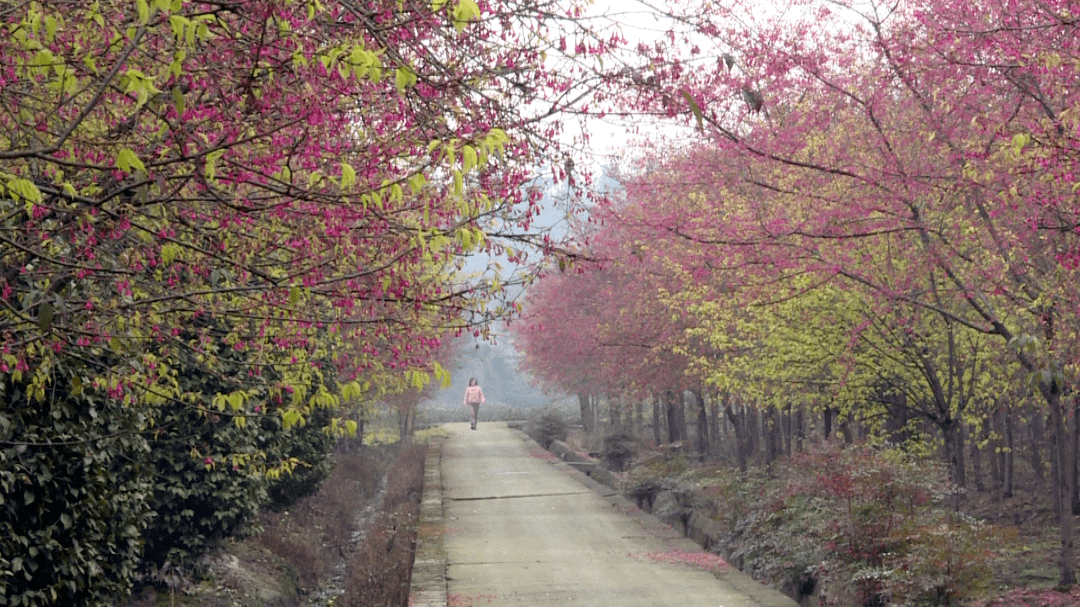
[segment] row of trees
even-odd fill
[[[497,279],[462,275],[463,259],[472,253],[499,251],[517,261],[530,244],[554,245],[530,228],[540,197],[523,187],[540,166],[564,166],[560,150],[545,143],[562,129],[552,117],[578,103],[596,82],[593,59],[618,39],[577,26],[574,2],[495,2],[453,1],[179,0],[30,0],[0,3],[0,427],[0,605],[98,605],[126,592],[137,572],[186,561],[245,527],[268,494],[283,500],[322,478],[328,438],[356,431],[356,409],[446,377],[439,363],[448,337],[484,330],[483,321],[505,312]]]
[[[594,261],[550,272],[530,292],[518,336],[536,376],[568,390],[626,399],[696,390],[716,402],[761,409],[833,412],[912,446],[939,447],[957,484],[966,483],[965,438],[1002,447],[1022,409],[1040,405],[1024,422],[1051,434],[1051,493],[1060,514],[1062,584],[1076,583],[1072,514],[1077,481],[1077,364],[1080,359],[1080,263],[1080,113],[1080,51],[1075,8],[1067,2],[907,0],[901,2],[673,3],[670,35],[639,49],[653,58],[626,76],[643,84],[622,108],[683,118],[694,134],[642,148],[644,162],[616,175],[622,188],[609,204],[593,208],[590,227],[580,233],[582,252]]]

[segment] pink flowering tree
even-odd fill
[[[146,467],[121,468],[119,462],[146,452],[145,434],[177,431],[162,412],[179,410],[252,434],[257,422],[287,431],[331,409],[330,429],[348,433],[339,406],[418,386],[442,371],[435,357],[444,336],[475,329],[504,312],[490,276],[468,281],[460,272],[465,255],[538,240],[528,230],[540,201],[523,187],[538,169],[565,166],[563,151],[550,143],[562,130],[555,115],[585,102],[600,80],[597,59],[617,37],[583,27],[574,2],[340,1],[45,0],[7,4],[0,10],[0,390],[7,405],[0,415],[0,489],[5,556],[34,545],[37,556],[1,564],[3,579],[30,580],[7,596],[31,604],[94,604],[125,588],[146,520]],[[207,474],[281,475],[301,463],[289,458],[274,460],[258,448],[227,453],[215,447],[215,457],[202,456]],[[115,553],[47,553],[37,546],[50,536],[71,538]],[[65,514],[86,511],[85,529]]]
[[[641,230],[630,206],[594,206],[588,235],[579,237],[584,246],[576,251],[580,261],[557,269],[552,267],[527,291],[520,320],[514,326],[518,344],[526,355],[526,365],[541,382],[582,394],[583,413],[586,409],[584,395],[602,394],[616,401],[625,399],[660,398],[669,407],[669,441],[686,439],[681,397],[683,390],[700,388],[700,381],[688,375],[689,359],[683,342],[687,316],[668,307],[664,295],[681,289],[682,277],[665,263],[671,259],[662,248],[672,243],[659,243]]]
[[[1065,412],[1078,361],[1076,271],[1078,215],[1076,201],[1078,54],[1075,20],[1067,3],[1003,2],[979,3],[907,2],[891,5],[852,3],[681,5],[669,41],[651,49],[653,60],[640,68],[651,74],[651,93],[644,88],[626,100],[630,107],[683,116],[698,130],[701,152],[685,164],[684,181],[705,185],[706,197],[695,207],[717,219],[707,232],[671,225],[682,237],[713,245],[719,262],[750,264],[759,272],[737,288],[760,293],[763,286],[809,275],[817,283],[860,292],[881,314],[902,304],[939,317],[944,325],[994,337],[1026,371],[1025,381],[1042,396],[1052,421],[1058,474],[1055,489],[1061,515],[1061,583],[1075,582],[1071,498],[1076,480],[1075,422]],[[674,44],[699,45],[697,54],[675,55]]]

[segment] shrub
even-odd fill
[[[632,432],[623,428],[618,428],[606,434],[603,440],[600,456],[607,466],[621,472],[626,468],[636,454],[636,441]]]
[[[260,424],[253,423],[239,428],[229,416],[181,405],[164,407],[156,420],[161,430],[151,444],[155,479],[152,505],[156,515],[147,530],[143,571],[152,574],[168,563],[189,571],[200,556],[219,547],[229,538],[246,536],[255,528],[253,524],[261,508],[267,501],[267,479],[256,471],[231,463],[230,456],[237,453],[250,454],[255,451]]]
[[[146,460],[147,442],[139,432],[144,420],[136,409],[88,388],[56,369],[53,384],[42,399],[28,394],[32,386],[12,381],[11,375],[4,376],[0,389],[4,407],[0,414],[0,604],[32,607],[52,605],[113,605],[115,597],[128,594],[141,549],[142,532],[150,516],[151,472]],[[65,391],[71,385],[79,386],[78,390]]]
[[[637,507],[646,511],[652,512],[657,496],[670,486],[670,482],[665,482],[665,479],[653,477],[635,478],[625,492],[635,500]]]
[[[532,417],[525,425],[526,433],[544,449],[548,449],[555,440],[565,441],[569,432],[568,424],[562,415],[555,410],[547,409]]]
[[[709,487],[723,491],[724,506],[739,513],[724,519],[730,525],[724,542],[728,556],[756,576],[792,592],[822,583],[836,595],[826,597],[828,604],[850,603],[863,605],[886,604],[925,605],[952,604],[981,586],[988,577],[991,540],[989,529],[950,510],[945,503],[953,490],[941,465],[909,458],[897,452],[858,448],[801,454],[775,466],[774,477],[749,483],[758,489],[750,492],[734,490],[730,483],[721,482]]]
[[[282,509],[314,491],[330,470],[329,454],[335,438],[324,429],[332,417],[328,408],[305,407],[304,422],[285,429],[278,373],[271,365],[258,374],[250,373],[250,353],[228,346],[223,328],[207,317],[199,323],[205,334],[192,332],[179,335],[191,348],[179,350],[181,364],[174,374],[181,396],[160,406],[156,416],[152,452],[155,477],[153,508],[156,514],[147,532],[143,571],[152,575],[167,563],[188,572],[201,556],[219,548],[226,540],[246,537],[257,530],[259,510],[270,503]],[[317,372],[308,376],[309,385],[296,388],[312,393],[324,386],[334,387]],[[293,457],[300,463],[278,476],[276,468]],[[238,401],[226,397],[233,395],[243,396]],[[212,352],[215,356],[203,356],[202,351]]]
[[[265,430],[280,437],[281,446],[277,449],[283,458],[295,458],[302,463],[289,474],[283,475],[271,481],[268,490],[269,508],[275,511],[282,511],[292,507],[301,499],[315,493],[321,484],[330,474],[335,464],[330,456],[336,440],[333,435],[325,431],[331,420],[331,410],[324,408],[316,408],[309,417],[306,424],[293,428],[287,432],[281,429],[282,421],[279,416],[264,416],[262,423]]]

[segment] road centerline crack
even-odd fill
[[[494,496],[462,497],[447,497],[446,501],[479,501],[509,499],[536,498],[565,496],[576,495],[583,495],[591,493],[590,491],[576,491],[572,492],[541,493],[533,494],[510,495]]]

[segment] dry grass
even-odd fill
[[[364,542],[353,555],[340,604],[346,607],[405,607],[408,603],[409,586],[415,548],[416,529],[423,483],[423,475],[426,446],[411,445],[402,448],[387,474],[387,490],[380,515],[364,531]]]
[[[255,541],[294,567],[303,590],[312,590],[326,577],[333,564],[346,556],[346,550],[359,526],[358,504],[363,504],[375,498],[392,452],[386,447],[362,447],[355,441],[340,441],[334,452],[335,467],[332,473],[322,484],[318,492],[301,500],[291,512],[263,514],[263,531]]]

